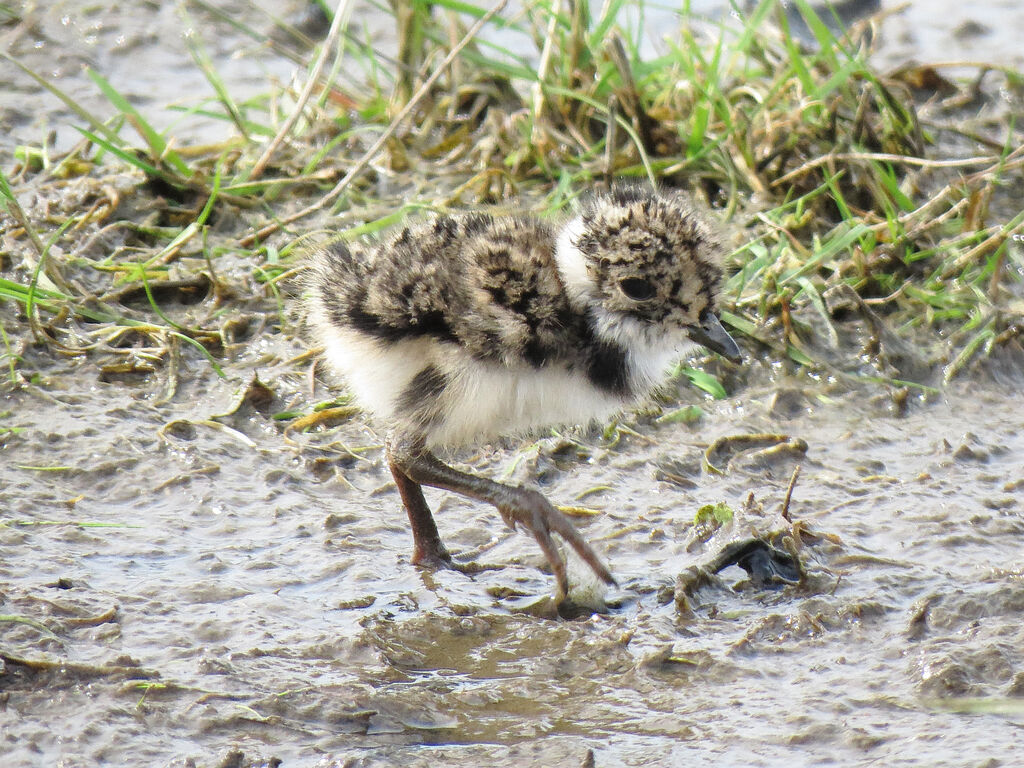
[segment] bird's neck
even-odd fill
[[[555,252],[555,260],[558,272],[570,304],[575,311],[585,313],[587,308],[593,304],[598,296],[598,290],[588,270],[585,255],[579,250],[577,243],[584,226],[581,217],[577,216],[563,226],[556,243]]]
[[[555,261],[570,305],[574,311],[584,318],[592,341],[591,360],[593,365],[591,378],[595,383],[631,398],[642,396],[663,380],[665,371],[685,350],[684,334],[667,334],[621,312],[610,312],[602,305],[600,292],[589,272],[585,256],[576,245],[583,228],[583,221],[577,216],[563,227],[556,244]],[[613,365],[622,371],[609,370]]]

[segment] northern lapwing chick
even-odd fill
[[[563,538],[603,581],[614,584],[612,575],[569,520],[536,490],[504,484],[451,468],[435,452],[550,426],[582,424],[607,417],[638,402],[663,381],[670,364],[697,342],[731,359],[739,359],[740,349],[718,321],[717,302],[722,279],[720,239],[681,196],[629,186],[594,195],[572,218],[560,224],[524,217],[499,218],[481,214],[443,215],[406,226],[370,251],[334,243],[311,256],[308,287],[310,324],[331,367],[341,375],[360,404],[387,425],[386,456],[411,524],[414,541],[413,563],[433,567],[457,567],[442,542],[420,486],[426,485],[453,491],[494,505],[508,525],[528,528],[542,549],[557,580],[560,599],[568,593],[566,565],[552,534]]]

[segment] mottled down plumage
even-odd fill
[[[562,595],[568,587],[564,561],[551,539],[551,531],[563,536],[602,578],[611,583],[611,575],[572,525],[538,493],[455,471],[435,458],[431,451],[555,425],[579,424],[606,417],[644,397],[661,381],[670,363],[696,341],[735,359],[740,352],[716,317],[721,280],[721,242],[682,196],[623,185],[593,197],[570,219],[556,224],[524,216],[442,215],[410,224],[370,249],[335,242],[310,256],[307,289],[309,322],[331,368],[343,377],[358,402],[388,427],[388,460],[410,518],[415,542],[414,563],[455,567],[441,541],[419,486],[424,484],[454,490],[495,505],[509,524],[521,523],[534,533],[555,573]]]
[[[688,343],[685,331],[713,309],[720,283],[719,246],[708,227],[679,198],[641,193],[626,187],[589,202],[578,217],[559,229],[549,223],[525,217],[496,218],[483,215],[441,216],[405,227],[370,251],[336,242],[317,253],[310,263],[311,318],[318,336],[325,343],[327,360],[345,378],[359,402],[390,425],[422,432],[431,447],[462,445],[507,433],[603,418],[644,396]],[[639,302],[625,296],[618,283],[633,279],[652,284],[656,295]]]

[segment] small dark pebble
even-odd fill
[[[953,30],[953,35],[956,39],[961,40],[982,36],[990,33],[991,29],[987,26],[975,20],[966,20]]]
[[[715,574],[732,565],[737,565],[745,571],[753,584],[758,587],[799,584],[801,577],[800,564],[788,553],[778,549],[758,538],[736,542],[725,547],[717,557],[708,564],[708,570]]]

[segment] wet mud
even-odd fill
[[[505,568],[475,575],[423,571],[409,564],[410,536],[373,427],[351,411],[327,432],[290,432],[271,414],[323,399],[290,362],[303,348],[286,334],[263,334],[239,347],[223,381],[200,358],[184,366],[176,394],[160,405],[161,373],[109,382],[94,361],[61,361],[45,348],[26,350],[39,382],[6,395],[3,437],[0,717],[9,764],[144,764],[427,765],[432,763],[580,765],[592,749],[597,765],[636,766],[696,759],[776,765],[811,762],[973,765],[1011,764],[1024,744],[1024,570],[1024,420],[1011,392],[976,382],[898,410],[881,388],[843,388],[800,377],[749,385],[728,400],[708,401],[684,385],[670,398],[701,407],[705,416],[690,424],[656,420],[657,409],[629,417],[619,431],[570,433],[455,457],[472,470],[539,485],[556,503],[577,507],[575,522],[608,561],[622,586],[602,594],[608,609],[571,620],[544,617],[552,583],[532,537],[506,530],[494,510],[445,493],[427,493],[450,548]],[[804,570],[798,584],[754,586],[738,566],[693,581],[692,572],[731,539],[774,532]],[[720,437],[782,432],[806,443],[805,450],[773,452],[739,439],[724,450]],[[725,504],[736,516],[703,531],[694,516],[706,504]],[[782,521],[780,514],[796,465],[802,468]],[[266,388],[251,387],[254,369]]]
[[[307,412],[333,397],[301,337],[301,322],[255,285],[245,264],[223,264],[237,299],[228,313],[208,281],[164,286],[159,303],[177,321],[207,328],[223,312],[218,356],[224,379],[192,347],[170,343],[167,358],[150,356],[140,339],[123,339],[124,354],[65,355],[58,346],[37,345],[14,302],[0,303],[0,318],[17,356],[18,377],[0,398],[0,765],[290,766],[581,765],[1015,765],[1024,746],[1024,380],[1020,359],[981,366],[934,395],[877,381],[904,378],[938,386],[943,370],[929,346],[898,339],[861,308],[829,304],[838,333],[815,352],[844,373],[810,374],[752,347],[742,368],[715,368],[730,395],[713,401],[680,380],[653,405],[615,425],[518,440],[451,457],[465,469],[538,486],[572,518],[611,567],[621,586],[602,592],[576,567],[578,601],[604,608],[559,618],[549,599],[554,584],[532,537],[507,530],[495,510],[446,493],[427,491],[444,539],[456,554],[505,567],[473,576],[411,566],[411,536],[374,427],[344,400],[304,422],[282,415]],[[108,74],[143,56],[181,55],[172,5],[146,6],[120,42],[114,17],[56,2],[39,11],[13,53],[79,85],[83,58]],[[0,102],[8,138],[38,143],[41,121],[67,122],[56,103],[19,111],[34,86],[15,78]],[[233,89],[254,76],[237,39],[222,31],[208,40],[214,58],[239,65]],[[748,577],[748,541],[768,542],[764,551],[780,578]],[[142,108],[166,102],[156,84],[141,78],[125,93]],[[135,290],[105,300],[141,315],[147,300]],[[162,81],[180,69],[205,84],[186,58],[165,66]],[[83,344],[97,337],[85,322],[71,330]],[[125,176],[117,190],[127,201],[138,181]],[[63,204],[75,207],[73,183]]]

